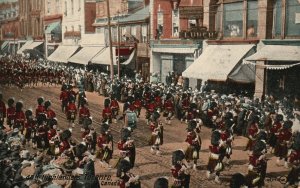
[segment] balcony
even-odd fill
[[[64,37],[67,38],[81,38],[81,32],[79,31],[67,31],[64,33]]]
[[[191,30],[185,31],[184,30],[179,33],[179,38],[184,39],[202,39],[200,40],[209,39],[216,39],[218,35],[218,32],[214,31],[207,31],[207,28],[205,27],[197,27],[193,28],[189,29]]]

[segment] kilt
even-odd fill
[[[277,142],[275,147],[274,149],[274,153],[276,157],[284,158],[287,157],[288,151],[287,145],[284,143],[279,143]]]
[[[207,170],[211,172],[214,172],[215,170],[216,165],[217,167],[218,159],[214,159],[211,157],[209,157],[208,165],[207,166]]]
[[[76,119],[76,113],[73,112],[69,112],[67,115],[67,119],[71,121]]]
[[[185,152],[185,156],[186,160],[190,161],[193,160],[199,159],[199,150],[193,146],[188,146],[188,147]]]

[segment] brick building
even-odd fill
[[[19,10],[18,12],[19,7],[18,2],[17,0],[7,0],[0,3],[0,31],[1,51],[2,53],[6,52],[15,53],[17,49],[18,45],[17,41],[19,37],[19,25],[18,18]]]

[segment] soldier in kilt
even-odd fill
[[[152,116],[152,118],[150,121],[150,125],[149,125],[151,132],[151,136],[149,142],[150,147],[151,145],[151,150],[150,150],[152,154],[160,155],[161,154],[160,149],[160,145],[164,144],[163,143],[163,127],[162,123],[159,119],[160,115],[157,111],[155,111]]]
[[[12,128],[15,122],[15,119],[16,109],[14,105],[14,98],[9,98],[7,104],[8,104],[7,113],[7,125],[11,128]]]
[[[173,178],[173,183],[171,187],[174,188],[189,188],[190,180],[190,175],[188,169],[189,169],[186,163],[185,159],[185,155],[183,151],[181,150],[177,150],[172,153],[172,166],[171,171]]]
[[[18,128],[22,134],[23,134],[25,122],[25,114],[23,110],[23,103],[22,101],[18,101],[16,104],[16,108],[15,121],[13,128]]]
[[[246,146],[245,151],[248,150],[252,151],[253,150],[254,142],[255,142],[257,138],[256,137],[258,133],[259,129],[258,124],[259,120],[258,116],[254,116],[252,119],[248,128],[248,141]]]
[[[166,123],[170,125],[171,123],[171,118],[173,117],[175,110],[173,98],[171,93],[168,93],[166,96],[166,100],[164,102],[164,110],[163,115],[166,119],[166,121],[165,119]]]
[[[102,163],[104,163],[108,165],[110,160],[111,160],[113,152],[113,147],[112,143],[113,141],[112,137],[109,133],[109,125],[104,123],[101,126],[100,130],[100,134],[97,138],[97,143],[98,149],[96,153],[96,157],[100,159]]]
[[[74,129],[75,125],[75,122],[77,114],[77,108],[75,102],[75,96],[71,96],[70,99],[70,101],[66,108],[66,113],[65,111],[67,119],[69,122],[69,126],[72,126]]]
[[[209,157],[207,168],[207,178],[209,179],[213,176],[211,175],[215,175],[215,182],[219,184],[221,183],[219,178],[220,174],[224,167],[221,157],[221,149],[220,145],[221,141],[221,133],[217,130],[216,130],[212,132],[211,139],[211,144],[209,147],[210,152]]]
[[[88,100],[84,99],[81,104],[79,111],[79,125],[82,126],[84,122],[87,118],[90,118],[90,112],[88,106],[87,101]]]
[[[264,140],[261,140],[256,142],[252,153],[249,157],[248,173],[246,176],[246,181],[248,186],[251,187],[260,187],[264,186],[264,180],[266,176],[267,162],[265,154],[266,154],[266,144]]]
[[[289,120],[287,121],[285,121],[283,125],[283,128],[279,130],[277,137],[277,140],[274,151],[275,156],[278,157],[276,163],[277,165],[281,165],[281,160],[284,159],[284,165],[287,169],[288,167],[287,159],[288,151],[288,150],[291,145],[292,134],[292,130],[293,122]]]
[[[121,139],[118,143],[118,148],[120,152],[120,157],[119,162],[123,159],[129,161],[131,166],[131,168],[133,168],[135,163],[136,152],[135,148],[134,141],[135,140],[131,139],[131,129],[129,128],[122,128],[121,131]]]
[[[24,145],[25,145],[27,141],[27,145],[29,145],[31,138],[32,140],[32,135],[34,131],[36,124],[36,122],[33,116],[33,114],[32,110],[28,109],[30,110],[25,111],[26,120],[25,125],[25,129],[24,133],[25,137],[23,144]]]
[[[56,114],[51,108],[51,100],[50,102],[49,100],[45,102],[45,106],[46,120],[48,126],[50,126],[50,123],[56,118]]]
[[[293,167],[292,168],[289,173],[287,178],[287,182],[285,185],[285,187],[287,187],[295,185],[299,187],[300,185],[300,146],[300,132],[297,132],[294,136],[293,142],[288,156],[288,160],[289,166]]]
[[[120,108],[119,107],[118,101],[117,100],[114,94],[113,96],[112,94],[111,99],[110,106],[112,113],[112,118],[114,121],[114,123],[117,123],[117,118],[119,111]]]
[[[187,161],[188,162],[193,161],[193,169],[196,170],[197,165],[197,161],[199,158],[199,153],[201,148],[200,127],[195,120],[189,121],[187,130],[188,131],[186,140],[185,140],[189,145],[185,153],[185,157]]]
[[[108,98],[104,100],[104,108],[102,112],[102,118],[103,118],[102,120],[103,124],[105,121],[108,125],[109,124],[112,122],[112,111],[110,107],[110,98],[109,100]]]
[[[283,119],[283,115],[279,114],[277,114],[275,118],[275,121],[272,126],[270,130],[269,142],[268,140],[268,142],[271,148],[271,153],[274,153],[274,149],[276,145],[277,141],[277,136],[275,135],[278,135],[279,131],[282,127],[282,123],[281,122]]]
[[[130,162],[124,159],[123,159],[118,163],[116,176],[120,179],[119,183],[119,187],[122,188],[141,188],[141,184],[139,180],[139,176],[136,176],[130,172],[131,166]]]

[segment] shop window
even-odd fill
[[[137,26],[136,28],[136,26],[132,26],[131,29],[131,35],[135,37],[136,37]]]
[[[227,37],[242,37],[243,35],[243,2],[237,2],[239,3],[224,4],[224,5],[223,26],[224,36]]]
[[[143,43],[147,42],[147,25],[142,25],[142,41]]]
[[[248,1],[247,8],[247,37],[256,37],[257,35],[258,16],[258,2],[256,1]]]
[[[189,19],[188,22],[189,24],[189,28],[193,28],[196,27],[197,23],[196,19]]]
[[[286,36],[300,36],[300,0],[287,0],[286,3]]]

